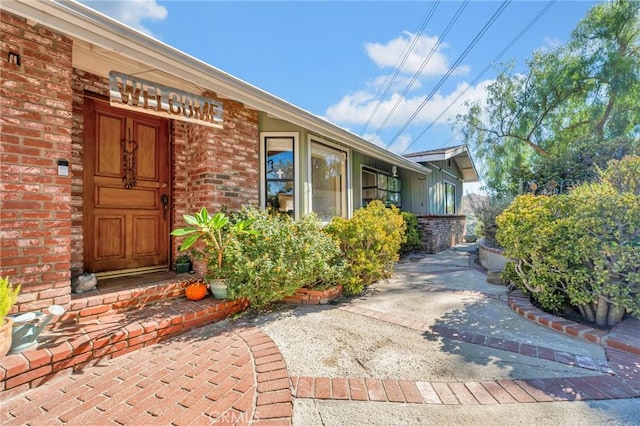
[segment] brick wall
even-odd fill
[[[462,243],[465,232],[465,226],[466,216],[440,216],[430,215],[428,216],[418,216],[418,228],[422,234],[423,250],[429,253],[436,253],[447,249],[456,244]]]
[[[24,311],[43,308],[53,303],[68,306],[70,299],[70,254],[72,213],[70,209],[71,199],[71,178],[57,175],[57,159],[72,160],[72,93],[71,89],[72,69],[72,40],[41,26],[28,24],[26,20],[0,10],[1,31],[0,44],[0,182],[0,275],[9,276],[12,282],[22,284],[17,309]],[[20,65],[11,64],[6,60],[10,51],[20,55]]]
[[[22,285],[17,309],[21,311],[40,309],[54,303],[69,307],[70,298],[70,277],[83,272],[83,129],[83,109],[85,93],[91,93],[104,96],[108,95],[108,79],[72,68],[72,39],[39,26],[32,26],[22,19],[0,10],[1,31],[0,52],[1,91],[0,138],[0,274]],[[234,210],[245,204],[258,202],[259,148],[258,113],[230,100],[222,100],[224,107],[224,128],[220,129],[173,121],[171,127],[173,177],[172,200],[172,228],[183,226],[182,215],[205,206],[213,210],[225,206]],[[70,176],[57,176],[57,159],[69,160]],[[21,65],[10,64],[6,59],[10,51],[20,55]]]
[[[175,166],[174,183],[174,227],[184,226],[182,214],[194,212],[204,206],[211,211],[216,211],[224,207],[230,210],[236,210],[247,204],[257,204],[259,200],[259,141],[258,112],[247,109],[240,103],[227,100],[220,100],[223,104],[224,112],[223,119],[224,125],[223,129],[195,125],[188,123],[174,123],[174,141],[173,162]],[[200,262],[194,265],[196,270],[201,273],[205,272],[204,264]],[[180,239],[175,238],[173,248],[175,257]],[[215,98],[212,93],[206,95]]]
[[[72,180],[71,201],[72,211],[72,232],[71,257],[72,277],[83,273],[83,248],[84,244],[83,233],[83,201],[84,181],[83,177],[84,133],[84,119],[83,112],[85,93],[90,93],[107,97],[109,93],[109,83],[108,79],[80,70],[74,69],[72,85],[73,91],[73,112],[71,176]]]

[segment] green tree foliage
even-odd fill
[[[551,50],[538,50],[527,62],[527,72],[515,73],[512,66],[506,67],[489,87],[486,103],[472,103],[465,115],[457,118],[466,140],[486,167],[486,184],[494,192],[514,194],[521,192],[527,182],[533,180],[541,182],[555,180],[579,182],[592,180],[597,177],[597,167],[604,167],[609,160],[640,152],[640,2],[629,0],[619,0],[595,5],[574,30],[568,43]]]
[[[394,263],[398,261],[401,244],[405,241],[405,222],[399,210],[394,206],[387,208],[380,200],[374,200],[366,207],[356,210],[352,218],[348,219],[335,217],[325,230],[338,242],[347,264],[347,269],[344,290],[346,295],[355,295],[361,293],[366,286],[389,276],[392,272]]]
[[[640,196],[633,191],[640,183],[637,157],[613,162],[603,173],[603,183],[584,183],[565,195],[547,196],[521,195],[498,218],[498,239],[513,262],[506,274],[525,291],[531,293],[548,310],[557,310],[566,302],[576,306],[585,318],[601,325],[613,325],[621,319],[625,311],[636,315],[640,314]],[[635,176],[634,181],[622,179],[625,184],[617,186],[607,181],[620,176]]]

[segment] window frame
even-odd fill
[[[455,184],[447,181],[445,181],[444,184],[445,185],[444,190],[444,214],[447,215],[455,215],[456,213],[456,189],[457,189]],[[449,187],[453,189],[453,205],[452,211],[453,212],[449,213],[448,208],[449,190],[448,192]]]
[[[260,204],[261,208],[266,208],[266,194],[267,190],[266,165],[267,160],[266,149],[267,140],[271,138],[280,138],[284,139],[291,138],[293,141],[293,149],[294,173],[293,182],[294,188],[293,192],[294,202],[294,218],[300,217],[300,191],[302,190],[299,183],[300,155],[299,132],[260,132],[260,186],[259,190],[260,196]]]
[[[330,142],[324,139],[314,135],[309,135],[307,143],[308,157],[308,177],[307,204],[309,213],[314,211],[313,206],[313,172],[312,168],[313,160],[313,145],[317,144],[326,149],[341,152],[344,156],[344,178],[342,184],[343,193],[341,197],[342,205],[342,217],[346,218],[350,217],[351,207],[351,191],[350,184],[351,180],[350,169],[350,150],[347,148],[338,144]]]

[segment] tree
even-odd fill
[[[605,3],[594,6],[574,30],[568,43],[552,50],[537,50],[527,62],[527,72],[523,74],[513,73],[513,66],[506,66],[489,87],[487,101],[469,104],[467,114],[458,117],[458,123],[468,144],[472,146],[478,158],[485,164],[487,186],[496,192],[515,194],[522,190],[527,181],[569,180],[576,182],[594,180],[597,176],[597,167],[604,168],[609,160],[640,152],[640,2],[629,0],[619,0],[613,3]]]

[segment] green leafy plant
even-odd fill
[[[627,156],[620,160],[613,160],[609,162],[607,168],[599,173],[602,181],[606,182],[615,188],[619,193],[630,192],[640,196],[640,156]]]
[[[401,244],[400,253],[403,254],[408,253],[414,251],[418,251],[422,249],[422,235],[418,227],[418,221],[416,215],[412,213],[408,212],[401,212],[403,219],[405,223],[405,241]]]
[[[356,210],[352,218],[348,219],[337,217],[327,226],[326,230],[339,244],[347,265],[345,284],[345,295],[356,295],[362,292],[366,286],[386,277],[392,273],[394,263],[398,261],[401,244],[405,241],[405,222],[399,210],[395,207],[387,208],[380,200],[374,200],[366,207]]]
[[[9,276],[5,277],[0,277],[0,319],[2,319],[9,314],[10,310],[17,300],[20,289],[20,285],[11,285],[9,281]]]
[[[184,253],[182,254],[176,258],[176,264],[188,264],[191,262],[191,258],[188,254]]]
[[[229,271],[227,278],[228,295],[232,298],[247,298],[252,307],[258,309],[292,294],[301,287],[323,288],[338,284],[343,276],[343,264],[339,247],[322,229],[322,225],[313,213],[295,221],[287,214],[272,213],[254,208],[244,208],[239,214],[239,220],[250,220],[256,233],[239,234],[228,247]]]
[[[207,263],[207,279],[225,278],[226,272],[224,260],[225,251],[235,236],[242,234],[256,234],[256,231],[251,229],[253,220],[249,219],[237,221],[231,224],[227,215],[223,211],[211,216],[206,208],[202,207],[200,211],[192,215],[183,215],[185,222],[191,226],[176,229],[170,233],[174,236],[186,236],[178,250],[182,251],[193,249],[194,256],[198,259],[204,259]],[[203,243],[201,248],[194,247],[199,240]]]
[[[546,310],[558,310],[566,301],[576,307],[585,318],[601,326],[614,324],[620,321],[625,312],[640,315],[640,197],[632,191],[622,192],[618,188],[633,188],[637,181],[618,187],[606,182],[598,184],[582,184],[566,195],[546,196],[523,195],[519,197],[498,218],[498,239],[505,249],[505,254],[513,260],[512,268],[517,278],[510,280],[534,296]],[[611,167],[619,167],[619,163],[612,163]],[[615,173],[609,169],[604,173]]]

